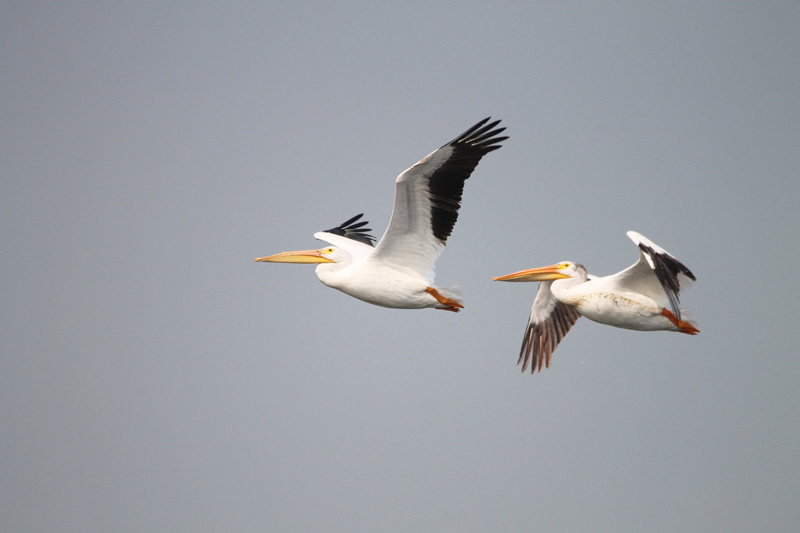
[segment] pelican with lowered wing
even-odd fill
[[[696,279],[691,271],[666,251],[637,232],[630,231],[626,233],[640,249],[640,257],[636,263],[617,274],[601,277],[591,276],[583,265],[567,261],[548,266],[526,270],[494,278],[495,281],[521,282],[541,282],[533,304],[519,356],[518,364],[522,363],[523,373],[531,362],[531,372],[541,371],[542,367],[549,367],[553,351],[578,319],[583,316],[600,323],[621,328],[646,331],[665,330],[694,335],[700,332],[696,326],[683,318],[679,303],[679,290],[689,287]]]

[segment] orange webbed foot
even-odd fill
[[[667,309],[663,308],[661,314],[666,317],[678,328],[678,332],[691,335],[695,335],[700,332],[696,327],[689,323],[681,320],[677,320],[673,313]]]
[[[426,288],[426,292],[432,296],[440,303],[446,306],[438,309],[454,312],[458,312],[463,306],[460,302],[443,296],[435,289],[431,287]]]

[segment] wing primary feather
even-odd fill
[[[326,232],[345,237],[371,246],[375,246],[376,238],[367,232],[373,231],[369,228],[363,228],[368,222],[367,220],[355,224],[363,215],[363,213],[353,217],[333,228],[324,231]]]
[[[524,373],[530,361],[530,358],[533,347],[533,325],[530,321],[526,328],[517,364],[518,365],[522,364],[521,372]]]
[[[494,137],[506,130],[505,127],[492,131],[502,120],[497,120],[487,125],[485,125],[491,118],[487,117],[470,128],[448,143],[442,146],[441,148],[451,145],[463,143],[493,145],[508,139],[508,136],[500,137]],[[492,150],[499,148],[501,146],[493,146]]]

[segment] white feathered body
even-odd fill
[[[375,260],[370,257],[350,263],[346,269],[337,268],[339,264],[321,264],[317,266],[316,273],[320,281],[324,284],[365,302],[384,307],[404,309],[444,308],[426,289],[433,286],[433,280],[427,281],[421,276],[415,276],[392,267],[384,262]],[[452,291],[437,286],[437,291],[444,296],[455,299],[459,296]]]
[[[582,316],[599,323],[626,329],[649,331],[663,330],[674,331],[679,330],[662,312],[663,306],[642,293],[633,291],[626,287],[622,287],[611,277],[591,279],[572,287],[565,286],[570,280],[559,280],[552,282],[551,291],[557,299],[576,308]]]

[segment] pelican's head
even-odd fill
[[[582,265],[566,261],[552,265],[525,270],[494,278],[494,281],[525,282],[548,281],[573,278],[586,279],[586,270]]]

